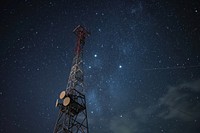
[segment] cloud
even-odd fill
[[[112,118],[110,122],[110,130],[114,133],[145,133],[147,132],[146,127],[150,127],[149,126],[148,124],[150,115],[155,111],[152,110],[156,108],[150,108],[138,107],[134,108],[136,109],[131,110],[125,114],[120,117],[120,116]]]
[[[157,125],[158,127],[158,123],[156,121],[158,117],[161,122],[162,122],[163,119],[167,120],[174,119],[179,119],[183,122],[192,121],[200,119],[200,80],[195,81],[181,84],[174,87],[169,87],[168,92],[163,96],[162,96],[156,104],[152,104],[148,106],[133,107],[135,108],[134,109],[130,109],[129,112],[125,112],[122,116],[124,117],[117,116],[119,117],[113,117],[110,121],[109,128],[110,126],[110,131],[113,133],[144,133],[149,132],[149,129],[157,131],[157,132],[161,130],[158,128],[151,125]],[[173,128],[171,128],[169,132],[179,131],[179,129]]]
[[[196,80],[198,81],[188,82],[190,83],[184,83],[174,87],[170,87],[167,93],[167,94],[160,98],[159,102],[159,106],[163,107],[164,105],[164,108],[159,115],[162,118],[167,119],[178,118],[185,121],[191,121],[200,118],[200,104],[199,100],[200,96],[200,80]]]
[[[127,118],[114,117],[111,121],[110,124],[110,130],[114,133],[137,133],[138,129],[138,125],[139,126],[137,121],[133,119],[134,120],[131,120]]]

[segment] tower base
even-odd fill
[[[54,129],[54,133],[88,133],[88,124],[87,117],[86,104],[85,95],[84,95],[78,91],[74,89],[73,89],[70,91],[74,93],[70,94],[67,94],[67,95],[70,99],[70,103],[66,106],[65,107],[62,103],[58,103],[59,111],[58,120],[57,118],[56,124]]]

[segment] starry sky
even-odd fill
[[[75,27],[80,24],[84,26],[91,32],[91,36],[86,39],[86,43],[84,47],[84,59],[85,85],[89,126],[90,133],[199,133],[200,129],[200,34],[200,1],[196,0],[101,0],[29,0],[1,0],[0,5],[0,118],[0,133],[52,133],[57,118],[58,108],[55,108],[55,102],[61,91],[65,90],[70,70],[75,48],[76,37],[72,32]]]

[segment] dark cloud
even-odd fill
[[[183,125],[182,121],[183,122],[192,121],[197,121],[200,117],[200,113],[199,115],[200,109],[199,99],[200,97],[200,80],[195,80],[197,81],[183,83],[179,85],[173,87],[169,87],[168,91],[164,96],[160,97],[158,102],[155,104],[151,103],[148,107],[144,106],[138,106],[133,109],[129,112],[125,112],[123,116],[113,117],[110,122],[110,130],[114,133],[143,133],[149,132],[149,129],[152,129],[152,125],[156,124],[160,125],[155,121],[157,120],[161,121],[161,123],[166,120],[173,120],[177,121],[178,118]],[[169,132],[172,133],[182,131],[172,126]],[[186,128],[184,129],[190,130],[194,130],[195,128],[196,127],[190,129],[191,125],[190,126],[186,126]],[[154,131],[164,131],[164,129],[156,128],[155,127]],[[160,127],[162,127],[161,124]]]
[[[147,127],[150,125],[147,123],[151,122],[150,120],[150,116],[151,116],[155,109],[155,107],[151,108],[151,107],[144,108],[146,107],[134,107],[136,108],[132,110],[128,110],[131,112],[126,112],[126,114],[116,117],[112,118],[110,122],[110,130],[114,133],[146,133],[148,129],[143,127]]]
[[[114,117],[110,122],[110,130],[114,133],[137,133],[139,129],[139,125],[137,124],[139,124],[137,120],[138,119],[130,119],[127,117]]]
[[[170,87],[167,93],[167,94],[160,98],[159,105],[164,106],[165,106],[165,109],[158,115],[162,118],[167,119],[178,118],[185,121],[191,121],[200,118],[200,105],[199,101],[200,95],[200,80],[196,80],[198,81],[188,82],[190,83],[184,83],[174,87]]]

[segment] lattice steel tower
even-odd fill
[[[59,107],[59,111],[58,118],[55,125],[54,132],[55,133],[88,133],[88,122],[87,118],[86,101],[83,88],[84,75],[83,70],[83,63],[82,59],[83,53],[83,47],[85,43],[85,39],[90,33],[83,27],[79,25],[73,31],[77,37],[77,39],[75,51],[75,56],[73,59],[72,65],[67,84],[66,90],[62,91],[59,96],[59,100],[58,98],[56,102],[56,107]]]

